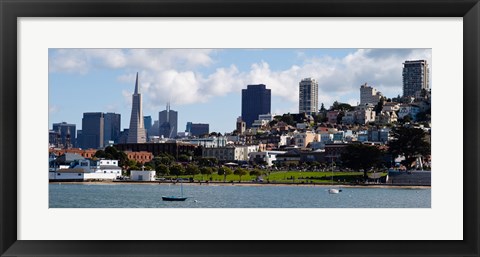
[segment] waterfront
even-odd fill
[[[107,184],[95,183],[91,184],[51,183],[49,187],[49,208],[56,208],[431,208],[431,188],[425,188],[343,187],[343,193],[330,195],[327,191],[329,186],[270,186],[254,185],[250,186],[214,185],[183,185],[185,196],[190,197],[184,202],[165,202],[161,200],[161,196],[180,194],[181,189],[179,184]]]

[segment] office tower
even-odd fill
[[[113,143],[117,143],[120,135],[121,127],[121,116],[120,114],[112,113],[105,113],[104,116],[104,146],[106,146],[113,142]]]
[[[146,139],[147,143],[149,141],[149,137],[151,136],[150,132],[152,125],[152,120],[151,116],[145,116],[143,117],[144,121],[144,125],[147,141]]]
[[[249,128],[251,127],[253,122],[258,118],[258,115],[271,113],[271,90],[266,88],[265,84],[260,84],[256,85],[248,85],[246,89],[242,89],[242,110],[241,114],[242,120],[246,123],[246,127]]]
[[[367,83],[363,84],[365,85],[361,85],[360,90],[360,104],[362,105],[367,104],[371,104],[376,105],[380,100],[382,96],[381,92],[377,92],[376,89],[373,88],[367,85]]]
[[[309,115],[316,114],[318,111],[318,83],[315,79],[309,78],[304,78],[299,83],[299,113],[305,113]]]
[[[81,147],[85,149],[92,148],[94,149],[103,148],[104,144],[104,114],[100,112],[93,112],[89,113],[84,113],[82,120],[82,138]]]
[[[192,136],[201,136],[207,134],[208,136],[209,132],[209,124],[187,122],[186,128],[185,132],[189,132]]]
[[[159,135],[164,137],[165,138],[174,138],[177,134],[178,128],[177,123],[178,125],[178,112],[170,109],[170,103],[167,103],[166,110],[159,112]]]
[[[62,123],[54,123],[52,127],[53,131],[57,132],[58,137],[59,137],[56,143],[56,146],[59,147],[70,148],[75,145],[76,139],[76,125],[74,124],[69,124],[65,122],[60,122]]]
[[[410,96],[417,97],[421,93],[422,89],[429,90],[429,69],[428,64],[426,60],[418,60],[408,61],[408,60],[403,63],[403,70],[402,74],[403,78],[403,96],[406,97],[412,97]]]
[[[149,131],[148,130],[152,127],[152,117],[150,116],[144,116],[144,126],[145,130]]]
[[[128,136],[127,143],[146,143],[146,132],[144,126],[143,119],[142,102],[142,98],[138,88],[138,73],[137,71],[136,78],[134,94],[132,96],[132,109]]]

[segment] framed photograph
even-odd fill
[[[479,23],[480,7],[478,0],[462,1],[261,1],[244,3],[233,1],[60,1],[0,1],[1,22],[0,187],[0,256],[125,256],[291,256],[437,256],[478,256],[478,105]]]

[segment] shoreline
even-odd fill
[[[320,183],[260,183],[244,182],[240,183],[236,182],[207,182],[209,183],[201,182],[181,182],[185,186],[290,186],[325,187],[330,187],[353,188],[391,188],[414,189],[431,189],[431,186],[425,185],[408,185],[386,184],[333,184],[335,185]],[[63,181],[50,181],[49,184],[69,184],[92,185],[116,185],[123,184],[146,185],[172,185],[179,184],[179,182],[169,182],[147,181],[85,181],[81,182]]]

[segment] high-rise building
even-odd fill
[[[241,114],[242,120],[246,123],[246,127],[250,128],[255,120],[259,117],[257,115],[271,113],[271,89],[266,89],[266,85],[262,84],[257,85],[247,85],[247,89],[242,89],[242,110]]]
[[[178,112],[170,109],[170,103],[167,103],[166,110],[159,112],[159,135],[164,137],[165,138],[173,138],[177,135],[178,127]]]
[[[147,131],[151,128],[152,124],[152,117],[150,116],[146,116],[142,117],[144,118],[144,126]]]
[[[421,93],[422,89],[428,90],[430,86],[429,85],[429,69],[428,64],[426,60],[418,60],[408,61],[408,60],[403,63],[403,70],[402,74],[403,80],[403,96],[406,97],[412,97],[410,96],[417,97]]]
[[[94,149],[103,148],[104,144],[104,114],[100,112],[91,112],[83,114],[82,123],[82,138],[81,142],[80,147],[85,149],[92,148]]]
[[[56,141],[56,145],[61,147],[68,148],[75,146],[76,142],[76,125],[74,124],[69,124],[65,122],[60,122],[62,123],[54,123],[52,126],[52,130],[57,133],[58,137],[59,137]]]
[[[369,86],[368,86],[366,82],[364,85],[361,85],[360,90],[360,104],[362,105],[367,104],[371,104],[376,105],[380,100],[382,96],[381,92],[377,92],[376,89]]]
[[[192,136],[197,136],[197,137],[202,135],[209,134],[209,124],[197,123],[187,122],[185,132],[189,132]]]
[[[318,112],[318,83],[315,79],[311,78],[304,78],[299,83],[299,113],[305,113],[309,115],[314,114]]]
[[[104,146],[108,146],[111,142],[116,143],[118,142],[118,139],[120,135],[121,127],[121,115],[116,113],[105,113],[104,116]]]
[[[132,96],[132,109],[128,136],[127,143],[146,143],[146,132],[144,126],[143,114],[142,107],[142,98],[138,88],[138,73],[137,71],[136,78],[134,94]]]

